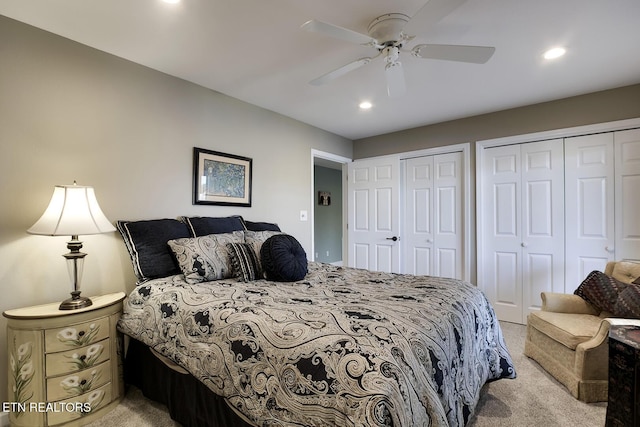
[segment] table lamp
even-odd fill
[[[80,285],[85,254],[80,251],[82,244],[78,239],[79,235],[97,234],[115,231],[114,227],[102,212],[97,201],[93,187],[76,185],[75,180],[73,185],[56,185],[50,203],[42,216],[27,232],[31,234],[52,236],[71,235],[71,240],[66,244],[70,252],[62,256],[66,257],[68,270],[73,288],[70,298],[62,302],[59,308],[61,310],[73,310],[93,305],[89,298],[81,296]]]

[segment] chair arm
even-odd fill
[[[597,315],[600,313],[595,307],[580,297],[574,294],[568,294],[548,292],[541,292],[542,306],[542,311],[546,311],[562,313],[588,314]]]
[[[614,318],[604,318],[600,324],[599,330],[593,338],[578,345],[581,349],[586,351],[593,348],[597,347],[603,343],[608,338],[609,334],[610,326],[615,325],[631,325],[640,326],[640,319]]]

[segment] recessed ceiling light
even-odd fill
[[[161,0],[166,3],[175,4],[180,2],[180,0]]]
[[[363,110],[367,110],[371,108],[372,108],[372,103],[368,101],[364,101],[359,104],[359,108]]]
[[[565,49],[561,47],[556,47],[546,51],[543,55],[545,59],[554,59],[558,58],[562,56],[566,53]]]

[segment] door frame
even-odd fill
[[[316,197],[315,194],[315,176],[314,171],[316,159],[321,159],[336,163],[341,164],[342,176],[342,240],[342,257],[343,265],[348,265],[347,240],[347,194],[346,178],[347,172],[347,164],[352,162],[351,158],[346,157],[315,149],[311,149],[311,186],[310,190],[311,198],[311,207],[309,214],[311,233],[311,254],[308,255],[311,261],[315,261],[315,217],[314,210]]]

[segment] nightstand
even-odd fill
[[[78,426],[91,422],[117,406],[124,393],[122,374],[123,337],[116,329],[116,324],[122,313],[123,292],[101,296],[92,297],[93,305],[78,310],[58,310],[59,303],[49,304],[5,311],[3,315],[7,318],[7,345],[9,362],[8,385],[8,394],[11,404],[10,421],[12,426],[51,426],[55,425]]]
[[[640,327],[632,325],[611,325],[609,336],[609,371],[608,402],[606,416],[606,427],[616,427],[640,426]]]

